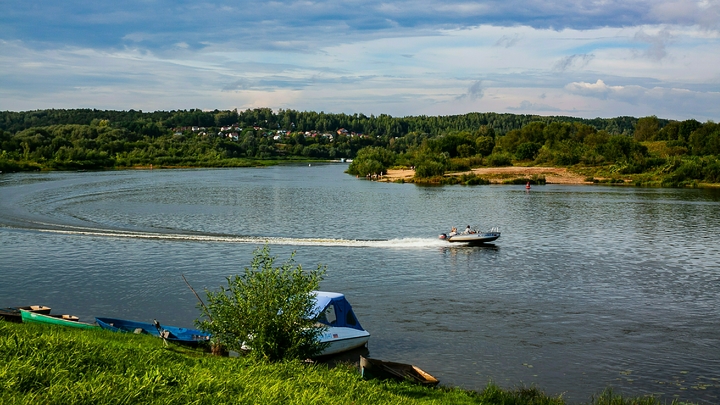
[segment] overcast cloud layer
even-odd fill
[[[720,0],[562,0],[444,1],[436,0],[384,2],[374,0],[304,1],[167,1],[163,0],[95,1],[26,1],[0,0],[0,110],[16,111],[51,108],[141,109],[146,111],[180,109],[242,109],[258,107],[352,113],[404,115],[443,115],[482,111],[598,117],[657,115],[661,118],[711,120],[720,119]]]

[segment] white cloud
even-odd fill
[[[534,28],[530,25],[477,24],[484,18],[430,27],[429,19],[412,26],[401,14],[421,15],[427,11],[410,10],[408,3],[396,2],[385,6],[384,16],[394,18],[399,25],[392,27],[383,21],[380,28],[372,28],[373,22],[364,19],[362,28],[350,27],[351,19],[318,26],[281,25],[279,21],[265,21],[260,25],[227,24],[202,33],[184,22],[179,27],[188,27],[188,33],[138,27],[120,32],[119,44],[77,44],[71,39],[57,44],[16,39],[0,41],[0,109],[74,108],[78,107],[150,110],[188,108],[248,108],[258,106],[304,110],[394,115],[455,114],[473,111],[520,112],[587,116],[648,115],[675,118],[720,119],[716,93],[720,91],[720,33],[701,27],[672,25],[668,23],[585,29]],[[599,2],[579,2],[578,16],[604,12]],[[635,10],[648,3],[607,0],[603,6]],[[301,16],[305,6],[320,14],[325,2],[286,4]],[[550,11],[542,2],[510,2],[511,6]],[[555,3],[557,12],[570,12],[570,1]],[[418,3],[414,8],[437,7],[433,1]],[[206,12],[199,3],[196,13],[220,13],[216,7]],[[0,39],[8,32],[0,23]],[[469,7],[470,13],[488,12]],[[264,11],[281,7],[275,4]],[[379,9],[382,3],[370,3]]]

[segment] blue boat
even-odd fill
[[[160,337],[168,341],[185,345],[196,346],[200,343],[209,341],[211,335],[200,330],[163,325],[161,325],[156,321],[152,323],[127,320],[112,318],[96,317],[96,322],[101,328],[118,332],[124,332],[140,334],[149,334],[153,336]]]

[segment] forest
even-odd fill
[[[650,117],[583,118],[492,113],[471,113],[459,115],[394,117],[387,115],[341,114],[260,108],[244,110],[117,111],[86,109],[59,109],[18,112],[0,112],[0,172],[36,170],[97,170],[142,167],[231,167],[273,164],[284,161],[353,159],[347,172],[359,176],[382,173],[396,167],[414,167],[417,179],[439,179],[448,171],[461,171],[483,166],[536,165],[582,168],[585,172],[632,178],[635,185],[694,186],[720,183],[720,126],[711,121],[704,123],[693,120],[679,121]]]

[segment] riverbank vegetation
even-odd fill
[[[202,318],[195,321],[198,327],[212,335],[212,344],[238,352],[250,347],[249,355],[264,361],[275,361],[289,359],[303,359],[313,357],[326,348],[329,343],[321,343],[321,336],[325,329],[319,322],[320,314],[313,313],[315,302],[313,291],[317,290],[326,268],[320,265],[314,270],[306,271],[294,261],[294,253],[279,266],[275,266],[276,256],[271,256],[268,244],[263,247],[255,249],[250,266],[245,268],[242,274],[227,277],[227,286],[221,286],[218,291],[206,290],[207,305],[201,301]]]
[[[720,183],[720,125],[711,122],[701,123],[695,120],[675,121],[650,116],[641,118],[627,117],[585,119],[569,117],[484,113],[444,116],[392,117],[388,115],[334,114],[288,110],[273,111],[266,108],[241,111],[199,110],[159,111],[46,110],[22,112],[0,112],[0,171],[47,170],[76,170],[142,167],[232,167],[273,164],[284,161],[354,159],[347,172],[360,177],[379,175],[392,168],[415,168],[413,181],[421,183],[468,183],[445,179],[448,173],[461,173],[477,167],[526,166],[550,165],[569,168],[599,182],[678,187]],[[483,178],[469,182],[483,185]]]
[[[562,398],[545,395],[541,390],[532,387],[504,390],[492,384],[479,392],[444,387],[430,388],[412,385],[406,382],[364,381],[354,366],[348,364],[332,368],[324,364],[293,361],[270,363],[258,361],[250,357],[215,357],[203,351],[174,346],[164,347],[161,340],[147,335],[124,334],[101,330],[87,331],[40,324],[12,324],[0,320],[0,404],[133,404],[137,403],[254,404],[515,404],[553,405],[566,403]],[[596,404],[661,404],[659,400],[648,397],[630,399],[604,392],[589,402]]]

